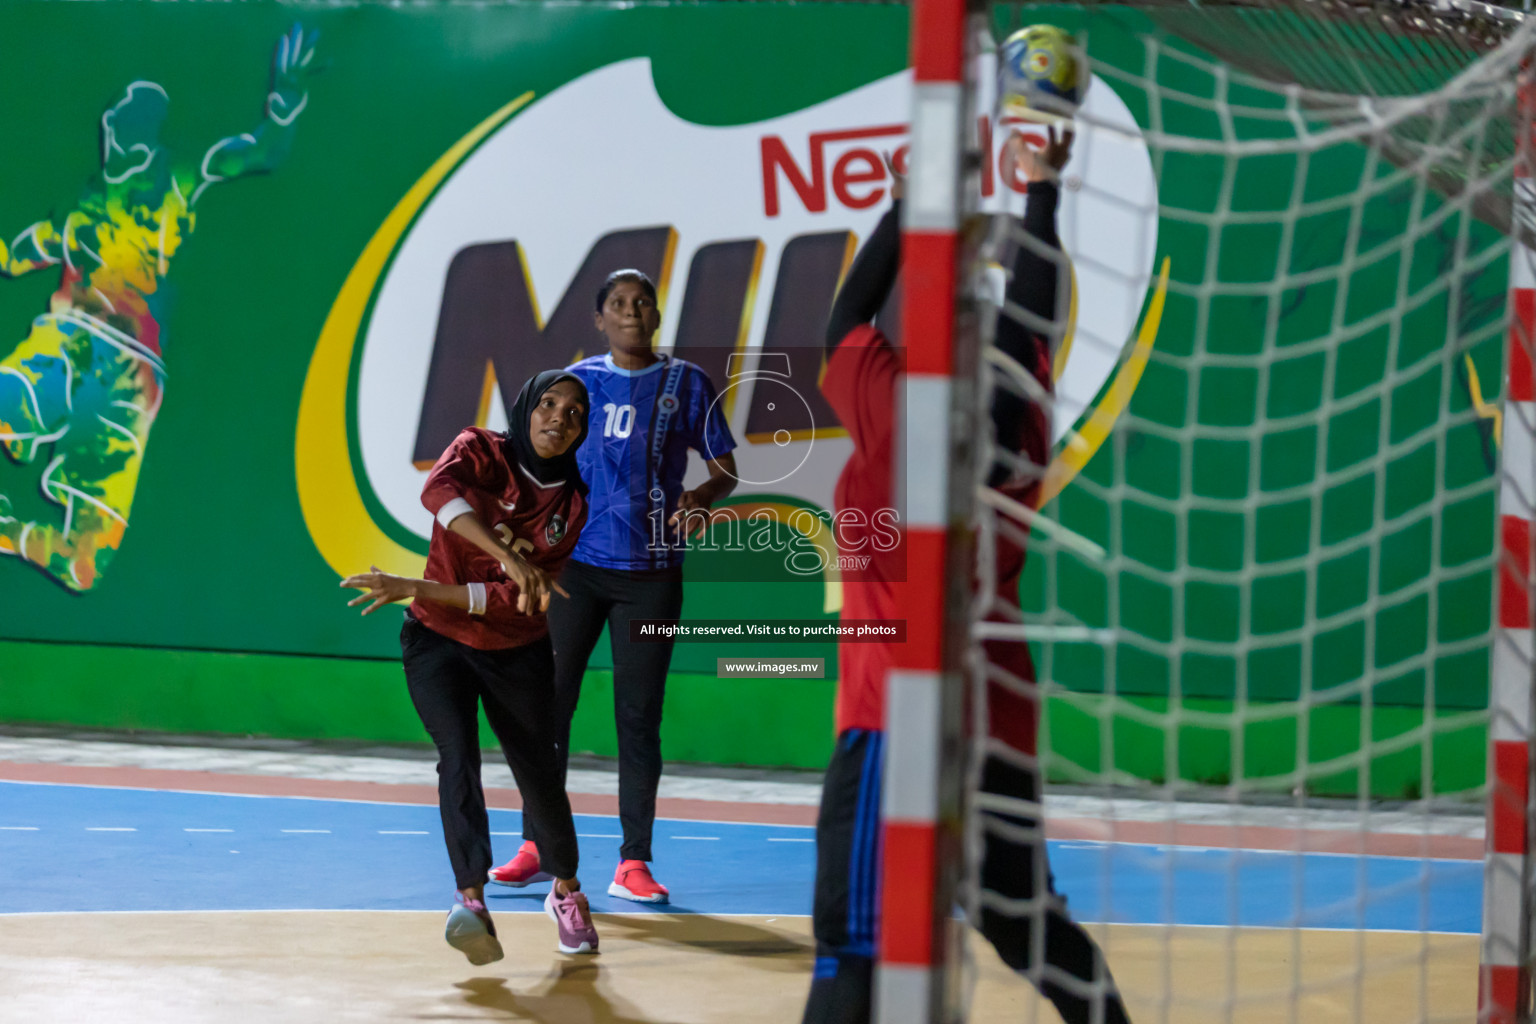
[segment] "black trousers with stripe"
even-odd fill
[[[537,845],[543,869],[559,878],[575,878],[578,860],[577,835],[557,753],[552,648],[548,639],[508,650],[480,650],[435,632],[408,615],[401,633],[403,662],[411,699],[438,752],[439,799],[445,842],[458,889],[484,885],[493,862],[488,816],[482,784],[478,712],[481,705],[517,783],[523,803],[525,829],[532,820],[531,837]]]
[[[572,560],[567,562],[558,580],[570,597],[555,597],[549,611],[550,633],[555,649],[555,707],[560,776],[563,785],[568,762],[570,732],[588,662],[606,623],[613,654],[613,688],[618,760],[620,822],[623,836],[619,857],[650,862],[657,793],[662,772],[661,727],[666,681],[673,648],[673,641],[633,642],[630,637],[630,619],[677,619],[684,601],[682,568],[628,571],[607,569]],[[525,815],[525,838],[534,838],[526,831],[530,818]]]
[[[882,885],[901,879],[880,879],[881,775],[885,752],[882,732],[851,729],[840,735],[827,771],[817,827],[817,867],[813,922],[817,959],[803,1024],[867,1024],[871,1020],[874,964],[879,934],[879,904]],[[1033,914],[1007,914],[983,908],[978,927],[1011,968],[1025,974],[1054,1005],[1066,1024],[1125,1024],[1127,1019],[1120,997],[1101,953],[1092,939],[1067,913],[1065,901],[1055,894],[1038,819],[984,812],[995,821],[1031,834],[986,832],[980,883],[985,890],[1020,901],[1044,894]],[[982,791],[1037,802],[1040,790],[1037,772],[991,757],[983,767]]]

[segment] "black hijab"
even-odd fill
[[[524,384],[510,412],[506,440],[519,463],[540,483],[549,484],[563,479],[574,483],[584,495],[588,489],[581,478],[576,459],[576,452],[588,434],[588,419],[584,417],[577,440],[561,455],[546,459],[539,456],[531,441],[531,416],[539,401],[550,388],[563,381],[573,381],[580,391],[580,401],[591,410],[587,389],[579,377],[564,370],[549,370],[537,374]]]

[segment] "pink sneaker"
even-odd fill
[[[470,963],[477,966],[501,960],[504,955],[489,914],[482,901],[466,899],[462,894],[457,894],[457,905],[449,913],[445,927],[445,939],[454,948],[465,954]]]
[[[553,886],[544,903],[546,914],[557,923],[559,952],[568,953],[598,953],[599,939],[592,921],[586,896],[579,891],[557,894],[558,886]]]
[[[491,869],[488,874],[488,881],[508,887],[521,888],[533,883],[553,880],[553,876],[540,870],[540,861],[536,845],[531,841],[524,841],[515,857],[505,865]]]
[[[622,860],[618,866],[613,883],[608,888],[609,895],[636,902],[661,904],[669,902],[669,890],[654,879],[646,862],[638,860]]]

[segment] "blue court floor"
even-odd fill
[[[291,910],[441,910],[451,902],[453,886],[435,807],[276,797],[257,797],[45,784],[0,783],[0,913],[84,911]],[[1051,859],[1058,887],[1080,920],[1138,924],[1282,926],[1475,933],[1479,930],[1482,866],[1479,862],[1052,842]],[[669,913],[804,915],[810,912],[815,859],[811,828],[661,819],[653,841],[657,876],[673,890]],[[578,815],[583,877],[594,911],[647,912],[648,908],[605,896],[620,844],[616,818]],[[489,886],[488,901],[495,912],[540,911],[547,884],[521,891]],[[520,841],[520,814],[492,810],[491,824],[497,859],[510,858]]]

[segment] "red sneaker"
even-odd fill
[[[667,888],[655,881],[646,862],[638,860],[622,860],[618,866],[614,881],[608,888],[609,895],[640,903],[668,903],[669,893]]]
[[[488,882],[515,888],[521,888],[533,883],[553,880],[553,876],[540,870],[540,860],[535,844],[531,841],[524,841],[513,859],[503,866],[492,868],[488,873]]]

